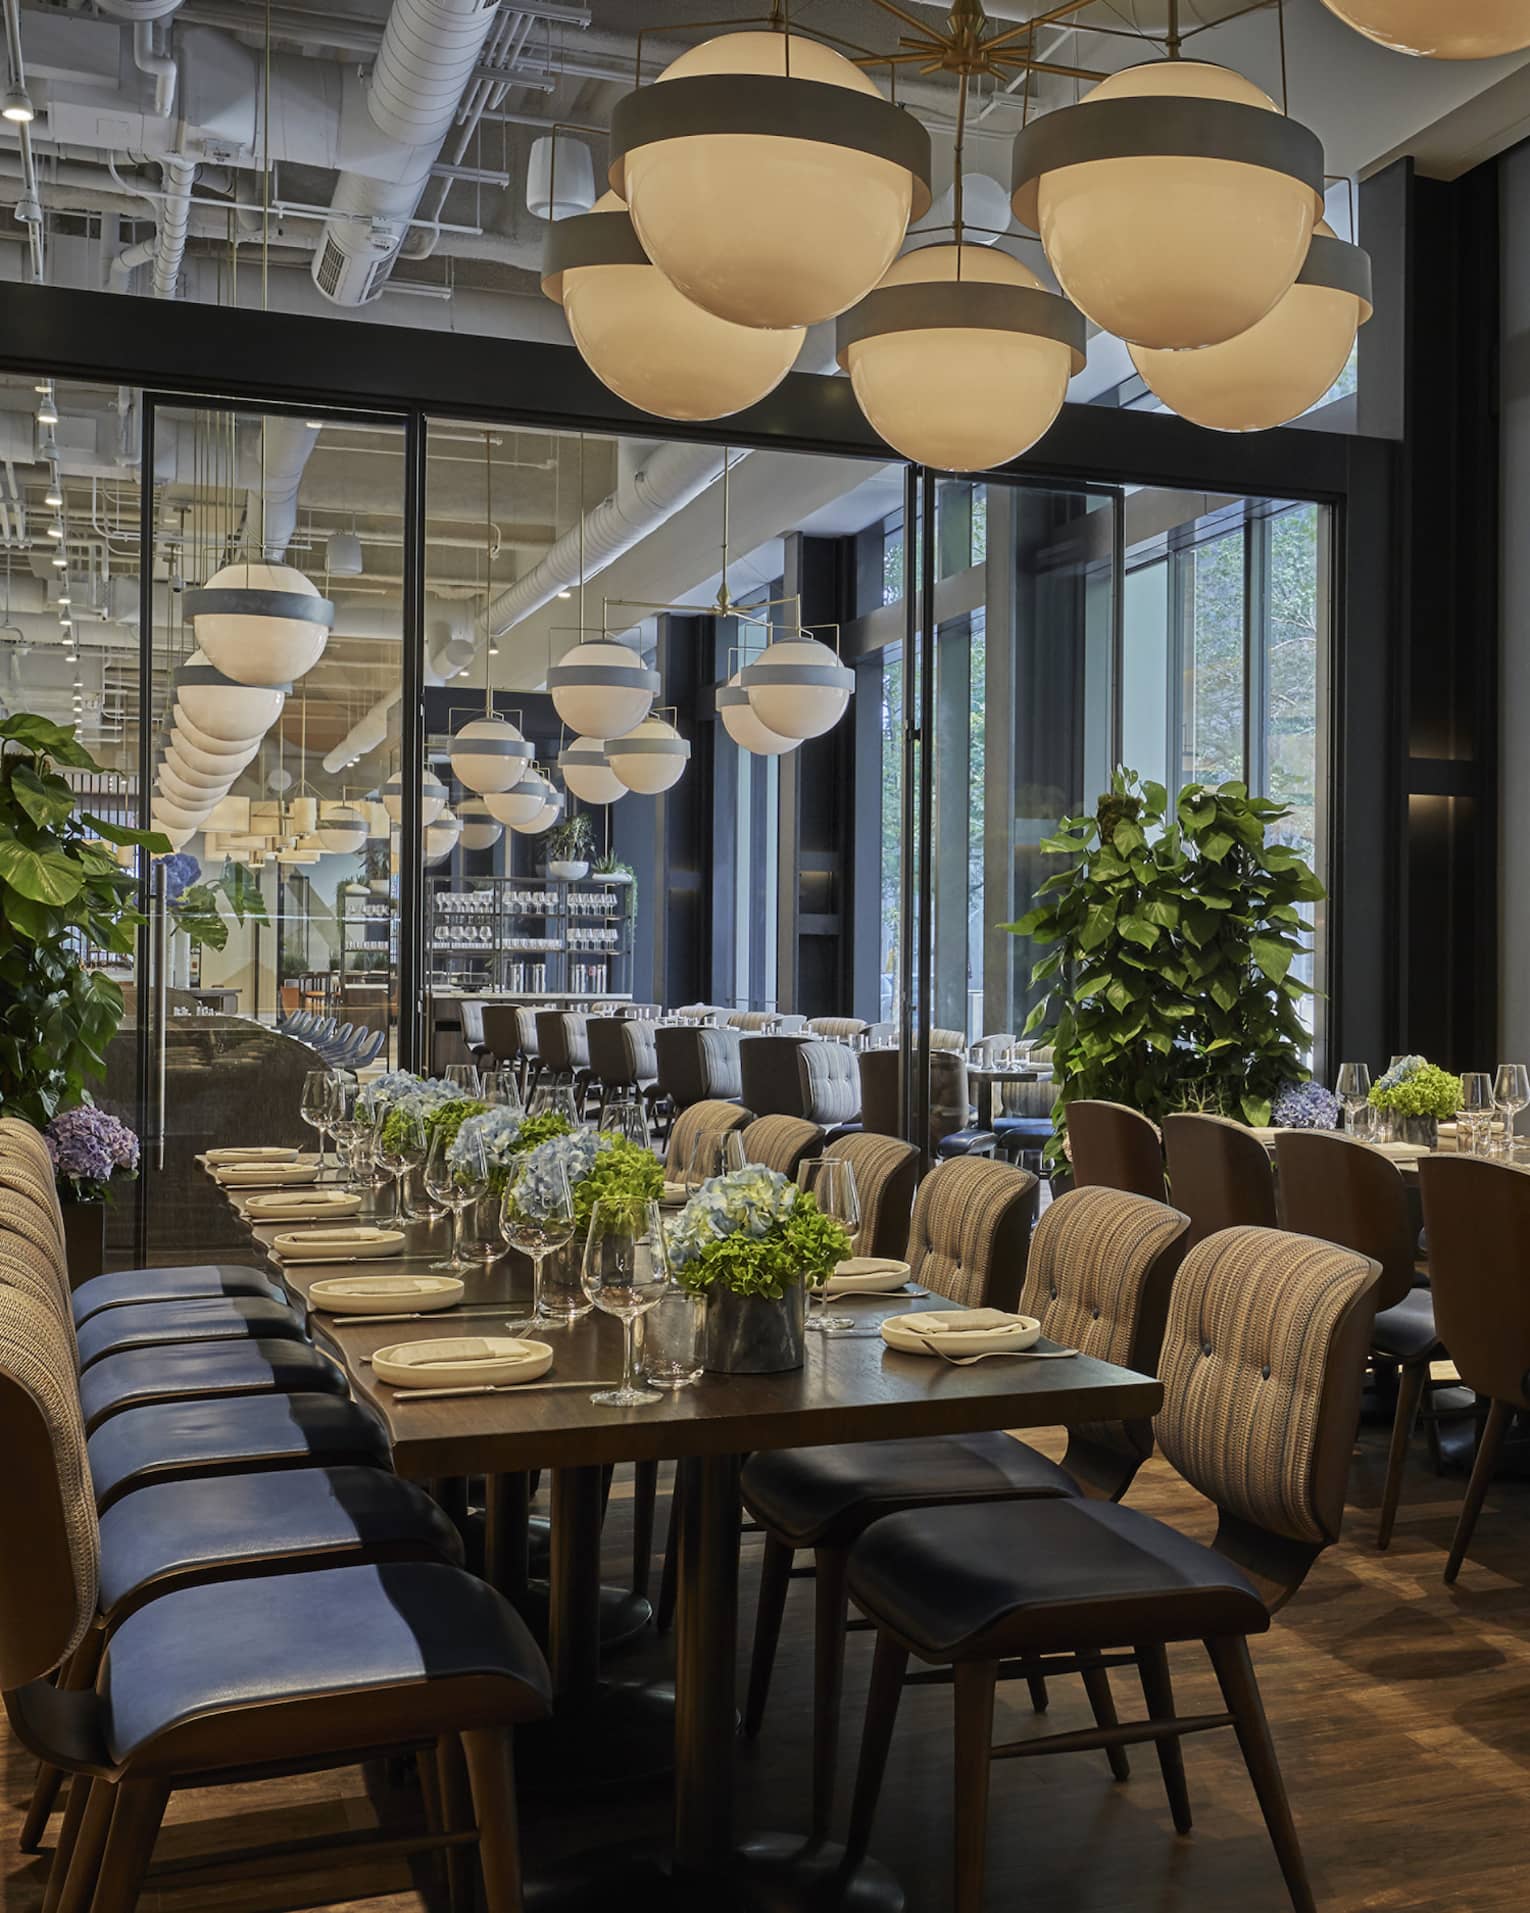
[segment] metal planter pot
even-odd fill
[[[1397,1141],[1433,1150],[1438,1147],[1438,1119],[1433,1116],[1394,1117],[1394,1132]]]
[[[740,1295],[716,1288],[707,1295],[704,1364],[711,1373],[762,1374],[788,1371],[802,1367],[805,1359],[804,1290],[797,1284],[780,1300]]]

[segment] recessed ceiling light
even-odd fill
[[[572,597],[572,593],[567,587],[558,591],[557,596],[561,599],[567,600]]]
[[[61,593],[56,602],[63,607],[68,607],[71,603],[71,597],[66,593]]]
[[[323,429],[325,421],[309,419],[305,422],[307,429],[318,431]]]
[[[45,427],[57,426],[59,418],[56,404],[51,394],[46,394],[41,398],[36,414],[38,425]]]

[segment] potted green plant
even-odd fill
[[[1304,908],[1326,893],[1298,850],[1271,837],[1289,811],[1275,801],[1250,796],[1244,784],[1186,785],[1172,803],[1164,786],[1119,769],[1092,817],[1067,818],[1040,849],[1066,862],[1042,885],[1038,906],[1006,930],[1052,947],[1033,967],[1032,980],[1048,987],[1024,1027],[1051,1046],[1058,1096],[1049,1155],[1055,1163],[1064,1155],[1067,1105],[1080,1097],[1128,1103],[1154,1120],[1174,1110],[1197,1107],[1260,1127],[1269,1122],[1272,1102],[1286,1086],[1310,1079],[1302,1059],[1309,1040],[1297,1008],[1311,987],[1290,972],[1309,946]]]
[[[813,1195],[800,1190],[782,1174],[754,1165],[710,1179],[695,1193],[667,1234],[672,1276],[682,1287],[706,1296],[705,1367],[722,1373],[771,1373],[803,1366],[806,1288],[819,1285],[850,1252],[850,1236],[841,1223],[823,1212]]]
[[[637,879],[632,867],[613,852],[608,852],[592,864],[592,874],[601,878],[608,886],[625,891],[625,914],[635,917],[637,901]]]
[[[1438,1144],[1438,1121],[1455,1117],[1462,1105],[1462,1078],[1428,1062],[1420,1055],[1403,1056],[1379,1078],[1370,1091],[1369,1103],[1388,1117],[1395,1140],[1432,1149]]]
[[[589,874],[589,860],[594,847],[593,827],[588,813],[580,811],[569,816],[548,831],[544,839],[547,871],[550,876],[570,882],[580,881]]]

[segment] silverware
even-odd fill
[[[514,1305],[508,1302],[503,1304],[464,1308],[453,1307],[444,1309],[382,1314],[330,1311],[313,1304],[315,1312],[323,1315],[333,1323],[349,1323],[359,1327],[419,1320],[439,1319],[450,1322],[497,1317],[505,1319],[508,1327]],[[369,1363],[372,1358],[367,1355],[360,1359]]]
[[[1076,1356],[1079,1351],[1071,1348],[1038,1350],[1033,1347],[1025,1349],[1000,1349],[983,1351],[963,1356],[952,1355],[940,1347],[937,1339],[913,1330],[907,1331],[931,1353],[938,1355],[950,1365],[966,1367],[984,1360],[1002,1356],[1031,1359],[1059,1359]]]
[[[418,1401],[430,1399],[491,1395],[500,1393],[519,1394],[540,1390],[598,1389],[617,1386],[598,1378],[586,1378],[581,1380],[535,1381],[519,1384],[486,1384],[418,1389],[395,1387],[392,1401]]]

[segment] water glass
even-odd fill
[[[852,1166],[847,1159],[823,1157],[805,1160],[799,1167],[797,1179],[799,1189],[814,1196],[823,1213],[838,1220],[853,1240],[860,1228],[861,1210]],[[832,1315],[827,1311],[827,1276],[813,1290],[813,1303],[805,1325],[808,1329],[825,1334],[841,1334],[857,1327],[854,1317]]]
[[[332,1079],[329,1131],[336,1143],[344,1175],[343,1186],[352,1191],[362,1187],[357,1174],[354,1152],[359,1135],[367,1127],[367,1120],[358,1106],[358,1088],[355,1080],[335,1072]]]
[[[1520,1110],[1530,1106],[1530,1071],[1525,1064],[1500,1063],[1494,1081],[1494,1100],[1503,1122],[1502,1153],[1508,1161],[1514,1158],[1515,1120]]]
[[[533,1264],[533,1302],[530,1316],[506,1325],[512,1333],[519,1334],[568,1326],[575,1316],[570,1311],[551,1312],[544,1299],[544,1268],[547,1257],[570,1243],[575,1231],[574,1203],[566,1171],[560,1162],[534,1168],[523,1161],[506,1186],[500,1205],[499,1231],[508,1246],[529,1256]]]
[[[651,1147],[651,1137],[643,1104],[635,1099],[625,1098],[608,1102],[600,1113],[599,1124],[600,1132],[613,1134],[644,1149]]]
[[[1478,1156],[1491,1154],[1494,1111],[1493,1081],[1485,1072],[1468,1072],[1461,1075],[1462,1097],[1457,1124],[1457,1153]]]
[[[574,1130],[580,1127],[582,1119],[573,1088],[568,1084],[544,1084],[535,1091],[527,1110],[528,1115],[556,1114],[562,1116]]]
[[[671,1280],[652,1309],[642,1316],[638,1324],[639,1367],[644,1380],[660,1388],[675,1390],[697,1383],[703,1372],[702,1354],[706,1304],[704,1297]]]
[[[510,1067],[484,1070],[481,1074],[481,1099],[491,1107],[503,1107],[522,1114],[523,1104],[515,1071]]]
[[[671,1281],[657,1203],[597,1203],[592,1213],[582,1266],[583,1289],[595,1307],[620,1319],[624,1327],[623,1379],[619,1388],[595,1391],[590,1398],[593,1404],[626,1408],[654,1404],[663,1399],[660,1390],[640,1384],[637,1365],[636,1326],[639,1317],[657,1305]]]
[[[444,1071],[444,1080],[455,1088],[462,1097],[477,1100],[482,1098],[482,1081],[477,1064],[449,1064]]]
[[[462,1219],[466,1210],[482,1198],[489,1188],[490,1165],[482,1137],[470,1132],[465,1138],[449,1138],[445,1128],[438,1128],[432,1137],[425,1165],[425,1186],[431,1197],[451,1214],[452,1229],[451,1250],[447,1259],[431,1265],[434,1271],[462,1276],[476,1271],[475,1265],[462,1254]],[[460,1139],[461,1149],[454,1147]]]
[[[1335,1093],[1345,1109],[1346,1127],[1351,1135],[1365,1139],[1371,1126],[1369,1119],[1370,1107],[1368,1100],[1372,1085],[1369,1066],[1364,1063],[1343,1063],[1339,1070],[1335,1086]],[[1362,1122],[1362,1111],[1366,1115]]]

